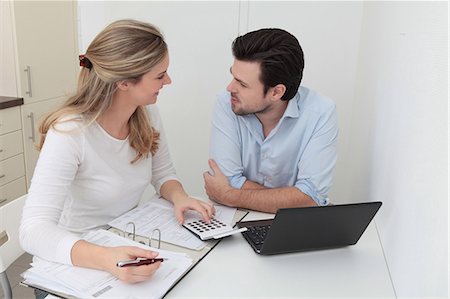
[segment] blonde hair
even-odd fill
[[[83,67],[79,76],[77,92],[72,96],[58,109],[45,117],[39,127],[41,138],[38,149],[42,148],[47,133],[50,128],[55,129],[55,123],[67,121],[66,117],[70,115],[80,115],[91,124],[111,106],[113,96],[117,87],[117,82],[124,80],[131,80],[136,83],[166,56],[168,51],[167,46],[161,33],[155,26],[144,22],[126,19],[113,22],[97,35],[88,47],[85,56],[91,64],[91,68]],[[129,143],[136,151],[138,155],[130,162],[133,163],[150,154],[154,155],[158,149],[159,133],[152,126],[145,106],[139,106],[132,115],[129,121]]]

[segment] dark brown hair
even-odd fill
[[[264,86],[264,94],[266,94],[269,88],[281,84],[285,85],[286,91],[281,100],[289,100],[294,97],[300,85],[303,76],[304,58],[302,49],[297,39],[291,34],[285,30],[273,28],[268,28],[254,31],[238,37],[233,41],[232,50],[234,57],[238,60],[253,62],[259,62],[261,67],[261,74],[260,79]]]

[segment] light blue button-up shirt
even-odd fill
[[[332,178],[337,156],[337,139],[338,131],[336,107],[332,100],[304,87],[300,87],[295,97],[290,100],[286,110],[276,127],[272,130],[268,136],[264,139],[262,124],[254,114],[239,116],[233,113],[231,106],[230,95],[227,91],[220,94],[214,108],[210,144],[210,157],[215,159],[223,173],[227,176],[232,187],[240,189],[247,179],[260,184],[268,188],[274,188],[295,186],[301,191],[309,196],[319,205],[325,205],[329,203],[328,192],[332,184]]]

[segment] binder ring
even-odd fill
[[[153,237],[156,231],[158,239],[157,237],[157,239],[156,239],[158,243],[157,244],[157,249],[160,249],[161,239],[161,233],[160,229],[156,228],[157,229],[152,230],[152,232],[149,238],[149,245],[147,246],[152,247],[152,243]]]
[[[136,235],[135,231],[135,227],[136,227],[134,222],[128,222],[126,225],[124,232],[124,237],[127,237],[127,233],[129,237],[130,233],[127,232],[127,229],[130,224],[132,225],[132,238],[134,242],[135,240]]]

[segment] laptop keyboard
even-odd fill
[[[260,249],[264,243],[264,241],[270,228],[270,224],[266,226],[253,226],[247,227],[248,229],[244,234],[248,236],[251,242],[253,242],[256,247],[256,248]]]

